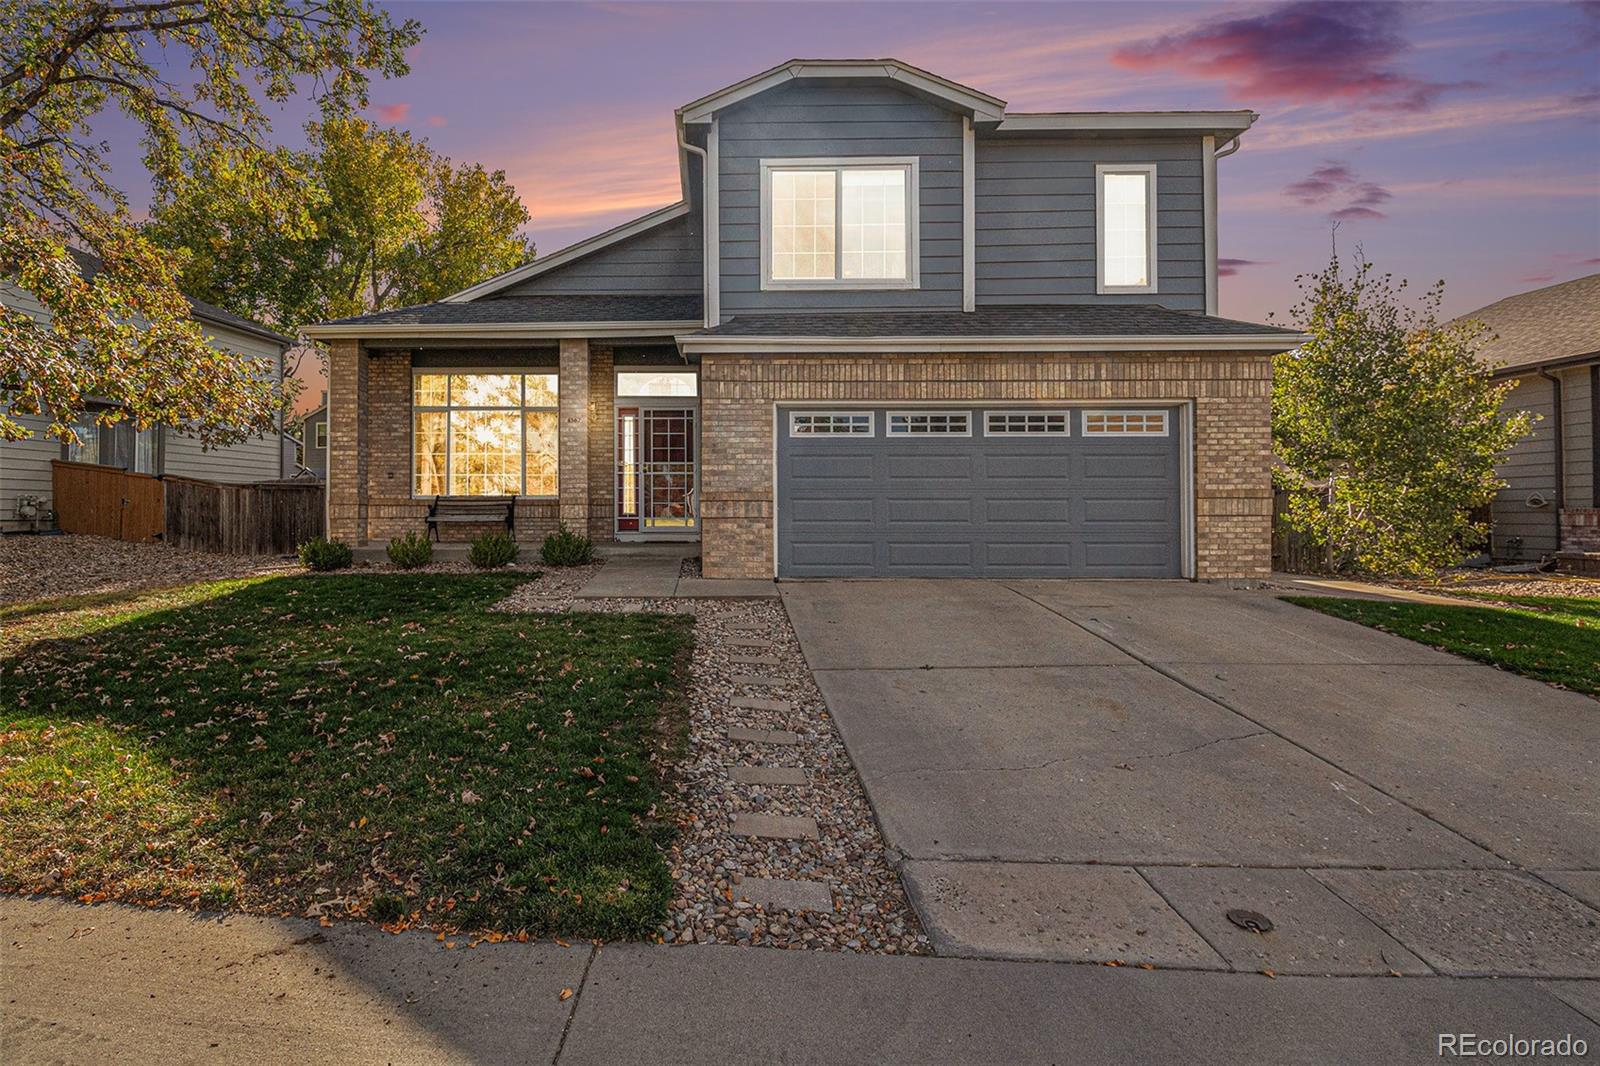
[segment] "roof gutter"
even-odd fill
[[[1191,335],[1015,336],[885,336],[863,337],[706,335],[690,333],[675,338],[683,354],[896,354],[957,352],[990,353],[1038,352],[1065,353],[1171,351],[1220,352],[1246,351],[1276,353],[1287,351],[1309,340],[1306,334],[1254,335]]]
[[[373,340],[400,338],[503,339],[609,338],[651,336],[674,336],[703,325],[697,320],[550,322],[393,324],[330,323],[307,326],[303,332],[314,338],[350,338]]]

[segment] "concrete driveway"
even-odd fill
[[[1282,602],[1271,594],[1173,582],[904,581],[784,583],[782,594],[806,654],[857,767],[922,918],[941,953],[988,957],[1089,960],[1291,973],[1441,973],[1600,978],[1600,703]],[[1228,919],[1232,910],[1256,911],[1273,925],[1267,933]]]

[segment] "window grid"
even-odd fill
[[[790,164],[770,165],[763,160],[763,285],[810,287],[836,285],[847,287],[915,287],[917,283],[915,232],[916,162],[891,160],[836,162],[829,160],[797,160]]]
[[[1067,435],[1070,431],[1070,422],[1068,413],[1064,411],[993,411],[986,413],[985,434],[990,436],[1003,435]]]
[[[1169,433],[1167,413],[1162,411],[1084,411],[1084,435],[1113,436],[1165,436]]]
[[[948,435],[971,436],[971,412],[937,412],[913,411],[909,412],[891,412],[888,417],[887,434],[892,435]]]
[[[413,376],[412,492],[418,496],[453,495],[471,496],[520,495],[554,497],[558,491],[558,375],[547,372],[472,373],[456,371],[420,372]]]
[[[790,437],[818,435],[872,435],[874,418],[872,412],[790,412],[789,433]]]
[[[1096,167],[1097,247],[1098,292],[1156,292],[1156,168],[1154,164],[1102,165]]]

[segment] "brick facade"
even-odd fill
[[[771,577],[774,569],[773,404],[783,402],[1034,401],[1193,400],[1197,577],[1204,579],[1263,577],[1270,571],[1271,482],[1270,417],[1271,356],[1263,353],[1159,353],[848,356],[771,357],[706,356],[702,363],[702,556],[707,577]]]
[[[1586,552],[1600,552],[1600,508],[1563,508],[1560,512],[1560,548],[1565,551]]]
[[[770,578],[774,567],[773,404],[802,402],[1189,400],[1194,406],[1196,576],[1205,579],[1262,577],[1270,569],[1270,355],[1253,353],[1109,353],[1060,355],[1042,354],[770,357],[706,356],[701,366],[701,509],[703,558],[707,576]],[[380,544],[409,530],[423,530],[427,502],[411,498],[411,355],[408,351],[362,350],[355,342],[334,342],[330,352],[329,534],[356,544]],[[560,500],[524,500],[517,505],[517,539],[538,542],[563,519],[600,541],[612,539],[615,503],[614,359],[611,345],[569,341],[561,344]],[[468,540],[485,530],[460,524],[443,532],[448,539]]]

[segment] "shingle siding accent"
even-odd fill
[[[1003,401],[1193,400],[1197,578],[1261,578],[1270,571],[1270,423],[1271,357],[1265,353],[1136,353],[766,357],[706,356],[702,363],[702,556],[707,577],[772,577],[774,540],[773,479],[775,403],[840,401]]]

